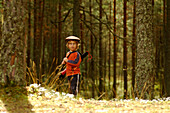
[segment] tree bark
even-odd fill
[[[169,83],[170,79],[170,75],[169,77],[170,71],[170,56],[169,58],[170,54],[170,31],[169,33],[170,29],[170,3],[168,0],[167,2],[167,23],[166,30],[165,45],[165,69],[164,76],[165,84],[166,96],[169,97],[170,95],[170,81]]]
[[[73,3],[73,35],[79,37],[80,37],[80,12],[79,14],[80,8],[80,0],[74,0]]]
[[[110,91],[110,86],[111,72],[111,67],[110,69],[111,65],[111,34],[109,30],[109,45],[108,43],[109,48],[108,57],[109,55],[108,62],[108,76],[109,82],[108,83],[109,89]],[[111,21],[111,15],[112,7],[111,9],[112,3],[113,2],[110,2],[109,13],[109,21]]]
[[[114,40],[114,59],[113,57],[114,60],[113,66],[114,65],[113,69],[114,67],[113,72],[114,70],[113,77],[113,81],[114,79],[113,84],[113,98],[116,98],[116,81],[117,83],[116,79],[116,75],[117,71],[116,70],[117,56],[117,37],[114,35],[113,42]],[[114,30],[114,34],[117,34],[116,33],[116,0],[114,0],[113,5],[113,9],[114,7],[113,12],[113,18]]]
[[[163,55],[162,55],[163,56],[162,58],[163,58],[162,62],[163,61],[163,66],[162,67],[163,67],[163,69],[165,68],[165,62],[164,62],[165,60],[164,59],[165,58],[165,38],[166,38],[166,0],[163,0],[163,42],[164,44],[163,44]],[[163,95],[165,95],[165,80],[164,77],[161,79],[161,83],[160,84],[161,84],[161,98]],[[165,73],[164,73],[164,76],[165,76]],[[164,71],[165,72],[165,71]]]
[[[90,65],[90,74],[92,78],[93,83],[92,84],[92,98],[95,98],[95,77],[94,70],[95,72],[94,65],[94,61],[92,58]],[[90,52],[92,56],[94,55],[94,51],[93,50],[94,48],[93,44],[94,46],[93,36],[91,32],[90,35],[90,49],[91,51]],[[91,28],[93,27],[92,20],[92,0],[89,0],[90,5],[89,3],[90,18],[90,23],[91,21],[90,25],[90,29]]]
[[[127,0],[124,0],[124,36],[123,34],[124,38],[123,49],[124,47],[123,56],[123,64],[124,78],[124,98],[127,98],[127,86],[128,88],[127,81],[127,36],[126,38],[127,34],[127,15],[126,17],[127,13]]]
[[[103,64],[103,53],[102,48],[103,50],[102,44],[103,46],[102,41],[102,23],[100,20],[99,27],[99,71],[100,69],[99,74],[99,92],[98,96],[100,96],[102,94],[103,90],[103,66],[102,68]],[[99,11],[99,19],[102,20],[102,0],[100,0]]]
[[[30,66],[31,52],[31,0],[28,0],[28,33],[27,46],[28,44],[27,51],[27,66],[29,67]]]
[[[0,62],[0,85],[11,85],[11,84],[23,86],[24,85],[26,85],[25,79],[26,69],[26,61],[25,56],[26,58],[26,53],[25,49],[27,44],[26,43],[26,38],[24,34],[25,32],[25,26],[24,28],[25,22],[24,18],[25,12],[24,4],[23,0],[15,0],[11,1],[7,0],[4,0],[3,3],[3,14],[2,37],[0,40],[1,45],[0,46],[0,57],[1,55]]]
[[[38,34],[37,30],[38,28],[38,15],[37,17],[38,13],[37,15],[37,9],[38,5],[36,4],[38,4],[37,0],[34,0],[34,42],[33,57],[33,61],[35,62],[36,66],[36,72],[35,76],[36,80],[34,81],[38,82],[37,75],[39,75],[39,63],[40,65],[39,58],[39,51],[40,53],[39,48],[40,50],[39,45],[40,45],[39,41],[39,37],[37,36]]]
[[[144,0],[136,0],[136,6],[137,8],[136,13],[137,25],[136,23],[137,35],[137,57],[136,76],[136,86],[135,90],[136,96],[140,97],[141,98],[148,98],[148,95],[150,95],[151,97],[152,87],[154,67],[154,57],[153,38],[152,25],[153,21],[152,12],[152,1]]]
[[[58,61],[61,61],[61,48],[60,50],[61,46],[62,32],[62,22],[59,22],[58,27]],[[59,8],[58,17],[59,19],[57,20],[61,21],[62,19],[62,10],[61,12],[62,8],[62,4],[60,3],[59,2],[59,6],[58,10]],[[59,64],[59,63],[58,62],[58,64]]]
[[[43,71],[44,71],[42,67],[43,67],[43,62],[44,62],[43,58],[43,54],[44,54],[42,50],[43,48],[43,37],[44,39],[43,35],[44,23],[44,14],[45,4],[45,0],[41,0],[43,1],[39,1],[40,13],[39,17],[40,15],[39,19],[40,23],[39,27],[40,26],[39,30],[40,28],[39,36],[40,40],[39,44],[40,42],[40,57],[39,55],[40,59],[40,64],[39,67],[40,65],[39,79],[40,85],[42,83],[42,79]]]
[[[133,87],[132,92],[133,94],[134,92],[135,82],[135,78],[136,70],[135,72],[136,62],[136,0],[134,0],[134,4],[133,9],[134,7],[133,12],[133,31],[132,46],[132,89]]]

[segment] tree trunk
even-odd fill
[[[135,76],[136,72],[135,74],[136,60],[136,0],[134,0],[134,5],[133,9],[134,7],[133,12],[133,31],[132,46],[132,89],[133,87],[132,92],[133,93],[134,93],[135,81]]]
[[[163,50],[163,68],[165,71],[164,67],[165,69],[165,61],[164,63],[165,59],[164,61],[165,53],[165,45],[166,31],[166,0],[163,0],[163,43],[164,43],[163,47],[164,45]],[[165,96],[165,81],[164,77],[162,77],[161,81],[160,85],[161,83],[161,98],[164,94]],[[165,74],[164,75],[165,77]]]
[[[63,23],[59,22],[58,27],[58,62],[61,61],[61,46],[62,32],[62,24]],[[57,20],[61,21],[62,19],[62,13],[61,15],[62,11],[61,13],[62,5],[63,4],[59,3],[59,8],[58,17],[59,19]]]
[[[103,71],[104,71],[103,76],[104,80],[103,78],[103,87],[104,87],[103,91],[106,92],[106,86],[105,88],[106,84],[106,73],[107,75],[106,70],[107,69],[106,66],[107,68],[106,63],[107,62],[106,59],[107,57],[105,56],[109,56],[107,54],[107,48],[106,50],[107,42],[106,44],[107,40],[107,37],[106,39],[103,43],[104,47],[104,52],[103,50],[105,57],[103,59],[104,63],[103,66],[104,64]],[[109,21],[109,20],[108,19],[108,21]]]
[[[79,37],[80,37],[80,12],[79,14],[80,6],[80,0],[74,0],[73,3],[74,3],[73,6],[73,35]]]
[[[136,0],[136,6],[137,8],[136,13],[137,25],[136,23],[137,33],[137,57],[136,76],[136,86],[135,90],[136,96],[140,97],[141,98],[148,98],[148,96],[152,91],[151,92],[152,87],[154,66],[154,57],[153,38],[152,25],[153,21],[152,12],[152,1],[144,0]]]
[[[153,92],[154,92],[154,85],[155,85],[155,72],[158,70],[156,69],[157,67],[155,67],[155,71],[153,71],[154,74],[153,74],[153,80],[152,80],[152,89],[151,89],[152,92],[150,96],[151,99],[153,99],[154,93]],[[154,23],[154,0],[152,0],[152,18],[153,18],[153,21],[152,21]],[[152,24],[152,33],[153,33],[153,39],[157,37],[155,37],[155,33],[154,33],[154,24]],[[157,57],[156,54],[155,54],[155,59],[154,60],[157,61],[155,60]],[[156,62],[154,62],[154,65],[156,65]],[[155,44],[157,46],[157,44]],[[160,56],[157,56],[160,57]],[[154,49],[154,47],[153,48]],[[156,48],[157,49],[157,47]],[[157,53],[155,52],[155,53]],[[157,40],[157,39],[156,39]],[[156,50],[157,51],[157,50]],[[153,53],[154,54],[154,53]],[[159,58],[158,59],[159,59]]]
[[[127,98],[127,36],[126,38],[127,32],[127,15],[126,17],[127,13],[126,14],[127,10],[127,0],[124,0],[124,36],[123,34],[124,38],[123,49],[124,47],[123,56],[123,64],[124,78],[124,98]]]
[[[109,52],[108,55],[109,53],[108,64],[108,75],[109,83],[108,81],[109,91],[110,89],[110,84],[111,80],[110,82],[111,74],[111,67],[110,69],[111,65],[111,34],[109,30],[109,45],[108,43],[109,48]],[[112,2],[110,2],[110,6],[109,11],[110,9],[109,16],[109,21],[111,21],[111,15],[112,7],[111,9]]]
[[[61,48],[62,47],[58,45],[60,45],[61,38],[60,40],[61,36],[60,34],[59,36],[60,32],[59,31],[61,30],[59,26],[61,26],[61,22],[60,22],[54,26],[51,26],[52,34],[52,59],[55,59],[55,62],[57,62],[57,63],[53,63],[52,71],[55,70],[56,66],[61,63],[61,60],[59,60],[59,55],[60,55],[59,53]],[[54,1],[56,0],[52,0],[50,4],[49,5],[51,12],[53,11],[53,10],[57,13],[55,14],[53,19],[56,19],[56,21],[62,21],[60,20],[61,18],[61,9],[58,9],[62,7],[61,6],[60,1],[59,4],[54,5]],[[54,10],[53,8],[54,6]]]
[[[45,54],[44,50],[45,48],[44,43],[44,39],[45,37],[43,31],[44,31],[44,27],[45,23],[44,24],[45,19],[44,21],[45,16],[44,18],[45,10],[45,0],[43,0],[42,11],[42,22],[43,20],[42,25],[42,29],[43,27],[42,31],[41,36],[42,34],[41,39],[42,37],[41,42],[42,51],[41,58],[41,65],[42,73],[41,78],[42,80],[42,76],[45,72],[44,68],[45,70],[45,68],[44,64],[45,65],[44,53]]]
[[[168,0],[167,2],[167,23],[166,30],[165,45],[165,69],[164,76],[165,84],[166,96],[169,97],[170,95],[170,81],[169,83],[170,79],[170,75],[169,77],[170,71],[170,56],[169,58],[170,54],[170,31],[169,33],[170,29],[170,3]]]
[[[28,33],[27,46],[28,44],[27,51],[27,66],[29,67],[30,66],[31,52],[31,0],[28,0]]]
[[[95,72],[94,67],[94,61],[92,58],[90,65],[90,74],[92,78],[93,83],[92,84],[92,98],[95,98],[95,77],[94,70]],[[94,43],[92,33],[90,33],[90,42],[91,40],[90,45],[90,49],[91,51],[90,52],[93,57],[94,54],[94,50],[93,52],[94,46],[93,47]],[[90,22],[90,28],[94,27],[93,26],[92,21],[92,0],[89,0],[89,4],[90,16],[90,20],[91,24]]]
[[[44,22],[44,12],[45,4],[45,0],[41,1],[39,1],[40,12],[39,17],[40,15],[39,19],[40,23],[39,27],[40,26],[39,30],[40,28],[39,36],[40,40],[39,44],[40,43],[39,47],[40,45],[40,57],[39,55],[40,60],[40,64],[39,67],[40,65],[39,79],[40,85],[42,83],[42,79],[43,71],[42,66],[43,68],[43,61],[44,63],[43,58],[43,52],[42,54],[43,42],[42,44],[43,40],[43,36]]]
[[[39,41],[39,37],[37,36],[38,34],[37,30],[38,28],[38,15],[37,17],[38,13],[37,15],[37,9],[38,5],[36,4],[38,4],[37,0],[34,0],[34,48],[33,52],[34,50],[33,55],[33,61],[35,62],[36,66],[36,75],[35,73],[36,80],[34,81],[38,82],[37,75],[39,75],[39,63],[40,65],[39,58],[39,51],[40,53],[39,48],[40,50],[39,45],[40,45]]]
[[[116,79],[116,75],[117,71],[116,70],[117,56],[117,39],[116,35],[114,35],[114,39],[113,37],[114,43],[114,59],[113,57],[114,60],[113,66],[114,65],[113,69],[114,67],[113,72],[114,70],[113,77],[114,78],[113,81],[114,79],[113,84],[113,98],[116,98],[116,81],[117,83]],[[114,0],[113,5],[114,3],[113,9],[114,7],[113,12],[113,16],[114,30],[114,34],[117,34],[116,33],[116,0]]]
[[[100,96],[102,94],[103,90],[103,53],[102,48],[103,50],[102,44],[103,46],[102,41],[102,22],[100,22],[99,25],[99,71],[100,69],[99,76],[99,92],[98,96]],[[102,0],[100,0],[99,11],[99,19],[102,20]]]
[[[28,23],[27,21],[28,25],[28,30],[27,35],[28,33],[27,40],[27,67],[30,67],[31,53],[31,0],[27,0],[28,4],[27,3],[28,13]],[[26,78],[27,82],[31,83],[30,82],[30,78],[27,74]]]
[[[0,40],[1,45],[0,46],[0,57],[1,55],[0,64],[0,85],[8,85],[12,84],[19,85],[26,85],[25,79],[26,69],[26,51],[25,49],[27,44],[26,43],[26,38],[24,34],[25,32],[24,24],[25,25],[24,21],[25,10],[23,0],[15,0],[11,1],[7,0],[4,0],[3,3],[3,16],[2,37]]]

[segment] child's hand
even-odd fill
[[[65,57],[63,60],[66,62],[68,61],[68,58]]]
[[[69,60],[65,57],[62,62],[62,64],[64,64]]]

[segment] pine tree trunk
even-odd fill
[[[3,3],[3,14],[2,37],[0,40],[1,45],[0,46],[0,57],[1,55],[0,62],[0,85],[8,85],[12,84],[21,85],[26,85],[25,79],[26,69],[26,63],[25,56],[26,58],[26,53],[25,49],[27,44],[26,44],[24,32],[25,34],[25,31],[24,25],[25,25],[24,21],[25,10],[23,0],[15,0],[11,1],[7,0],[4,0]]]
[[[133,31],[132,46],[132,89],[133,87],[132,92],[133,93],[134,93],[135,81],[135,76],[136,72],[135,74],[136,60],[136,0],[134,0],[134,4],[133,9],[134,7],[133,12]]]
[[[51,34],[53,34],[52,41],[52,58],[56,58],[54,59],[58,60],[58,63],[61,62],[58,58],[60,49],[59,42],[60,41],[59,37],[60,39],[59,34],[59,26],[60,22],[54,26],[53,25],[51,29],[54,29],[54,33]],[[57,21],[61,21],[59,19],[59,15],[60,11],[58,10],[60,6],[59,5],[58,3],[55,7],[54,5],[54,10],[56,13],[54,16],[54,17],[56,20]],[[53,3],[49,3],[49,7],[51,7],[51,11],[53,6],[51,6],[51,4],[55,5]],[[54,69],[57,65],[58,64],[54,64],[52,70],[54,70]],[[54,1],[55,0],[51,1],[54,2]],[[53,28],[54,27],[56,28]]]
[[[27,51],[27,66],[29,67],[30,66],[31,52],[31,0],[28,0],[28,33],[27,46],[28,44]]]
[[[62,24],[63,23],[59,22],[58,27],[58,61],[61,61],[61,46],[62,32]],[[59,19],[57,20],[61,21],[62,19],[62,13],[61,15],[62,11],[61,13],[62,5],[63,4],[59,3],[59,7],[58,16]]]
[[[34,42],[33,57],[33,61],[35,62],[36,66],[36,72],[38,73],[35,74],[36,80],[34,81],[38,82],[37,76],[39,73],[39,37],[37,36],[38,34],[37,30],[38,28],[38,24],[37,9],[37,4],[38,4],[37,0],[34,0]]]
[[[44,37],[45,39],[43,31],[44,29],[45,22],[44,21],[45,7],[45,0],[43,0],[42,11],[42,21],[43,21],[41,25],[42,27],[43,25],[41,35],[42,35],[41,38],[41,45],[42,49],[41,60],[41,65],[42,73],[40,74],[43,75],[45,73],[44,66],[45,68],[44,64],[45,66],[44,53],[45,55],[44,50],[45,49],[44,42]],[[41,80],[42,80],[42,76],[41,76]]]
[[[117,71],[116,70],[117,56],[117,37],[114,35],[114,39],[113,37],[114,43],[114,59],[113,57],[114,60],[113,66],[114,65],[113,69],[114,67],[113,72],[114,70],[113,77],[114,78],[113,81],[114,79],[113,84],[113,95],[114,93],[113,98],[116,98],[116,81],[117,83],[116,79],[116,75]],[[114,0],[113,5],[114,3],[113,9],[114,7],[113,12],[113,17],[114,29],[114,33],[115,35],[116,33],[116,0]]]
[[[93,83],[92,84],[92,98],[95,98],[95,77],[94,70],[95,72],[94,67],[94,61],[92,58],[90,65],[90,74],[92,78]],[[93,57],[94,54],[94,50],[93,52],[94,46],[93,48],[94,43],[92,33],[90,35],[90,49],[91,51],[90,52]],[[89,4],[90,16],[90,20],[91,24],[90,22],[90,28],[94,27],[93,26],[92,21],[92,0],[89,0]]]
[[[127,36],[126,38],[127,34],[127,15],[126,17],[127,13],[126,14],[127,10],[127,0],[124,0],[124,36],[123,34],[124,38],[123,49],[124,47],[123,56],[123,64],[124,78],[124,98],[127,98]]]
[[[99,71],[100,69],[99,74],[99,92],[98,96],[100,96],[102,94],[103,90],[103,53],[102,48],[103,50],[102,44],[103,46],[102,41],[102,24],[100,21],[99,26]],[[102,0],[100,0],[99,11],[99,19],[102,20]]]
[[[43,52],[42,54],[43,42],[42,44],[43,40],[43,36],[44,22],[44,12],[45,4],[45,0],[41,1],[39,1],[40,12],[39,17],[40,24],[39,25],[40,29],[39,27],[39,33],[40,43],[39,41],[40,45],[39,44],[40,48],[40,57],[39,55],[40,61],[40,66],[39,64],[40,70],[39,75],[39,79],[40,85],[42,83],[42,79],[43,71],[42,67],[43,65]]]
[[[31,53],[31,0],[27,0],[28,4],[27,2],[28,16],[28,23],[27,21],[28,25],[28,26],[27,30],[28,28],[27,32],[28,30],[27,35],[28,33],[27,40],[27,67],[30,67]],[[30,82],[30,78],[27,74],[26,78],[27,82],[31,83]]]
[[[155,85],[155,73],[157,70],[155,66],[155,71],[153,71],[154,74],[153,73],[152,86],[151,87],[153,88],[151,90],[152,91],[150,97],[151,99],[153,99],[154,93],[153,92],[154,92],[154,85]],[[152,0],[152,17],[153,17],[153,23],[154,23],[154,0]],[[154,33],[154,24],[152,24],[152,33],[153,33],[153,39],[155,37],[155,33]],[[155,55],[155,59],[154,60],[156,61],[155,59],[157,58],[157,56]],[[154,61],[154,65],[156,65]],[[159,55],[158,57],[160,57]],[[156,52],[155,52],[156,53]],[[153,53],[154,54],[154,53]],[[159,59],[159,58],[158,58]]]
[[[165,84],[166,96],[169,97],[170,95],[170,81],[169,83],[170,79],[170,75],[169,77],[170,71],[170,31],[169,33],[170,29],[170,3],[168,0],[167,3],[167,23],[166,30],[165,45],[165,69],[164,76]]]
[[[136,0],[136,5],[137,9],[136,11],[137,27],[136,25],[137,31],[137,57],[136,76],[136,86],[135,90],[136,96],[143,98],[148,98],[148,95],[151,94],[152,90],[153,75],[154,69],[154,54],[153,41],[152,22],[153,24],[152,9],[152,1],[144,0]]]
[[[166,43],[165,42],[166,34],[166,0],[163,0],[163,43]],[[165,96],[165,84],[164,77],[162,77],[161,81],[160,85],[161,83],[161,98],[164,94]],[[163,70],[165,67],[165,62],[164,64],[165,59],[164,61],[165,51],[165,44],[164,45],[163,50]],[[165,77],[165,74],[164,75]]]
[[[109,45],[108,43],[109,48],[109,52],[108,55],[109,53],[108,64],[108,75],[109,83],[108,81],[109,91],[110,89],[110,84],[111,80],[110,82],[111,76],[111,33],[109,31]],[[112,2],[110,2],[110,7],[109,11],[110,9],[109,16],[109,21],[111,21],[111,13],[112,9],[111,8]]]
[[[106,86],[105,88],[106,84],[106,73],[107,75],[106,70],[107,70],[106,66],[107,68],[106,63],[106,59],[107,57],[105,56],[109,56],[107,54],[107,49],[106,48],[107,44],[106,41],[107,43],[106,39],[103,44],[104,46],[104,53],[105,57],[103,58],[104,64],[103,70],[104,68],[103,72],[104,70],[103,77],[104,78],[103,81],[104,93],[106,90]],[[108,21],[109,21],[109,20],[108,19]]]
[[[73,3],[74,3],[73,6],[74,4],[73,9],[73,35],[79,37],[80,37],[80,12],[79,14],[80,6],[80,0],[74,0]]]
[[[84,33],[83,22],[81,20],[80,25],[80,33],[81,43],[81,47],[80,50],[81,48],[81,53],[84,53]],[[83,14],[81,12],[80,16],[80,20],[84,19],[83,18]],[[80,4],[82,4],[82,0],[80,0]]]

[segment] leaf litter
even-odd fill
[[[152,113],[169,113],[170,111],[170,97],[168,98],[149,100],[137,99],[139,98],[125,100],[121,99],[105,100],[85,99],[80,97],[76,97],[76,98],[71,94],[67,94],[63,92],[57,92],[53,90],[47,89],[37,84],[31,84],[30,86],[25,88],[25,89],[18,87],[0,89],[0,112],[3,113],[17,113],[21,112],[26,113],[47,113],[45,112],[52,113],[129,113],[131,112],[136,113],[140,112],[145,113],[151,112]]]

